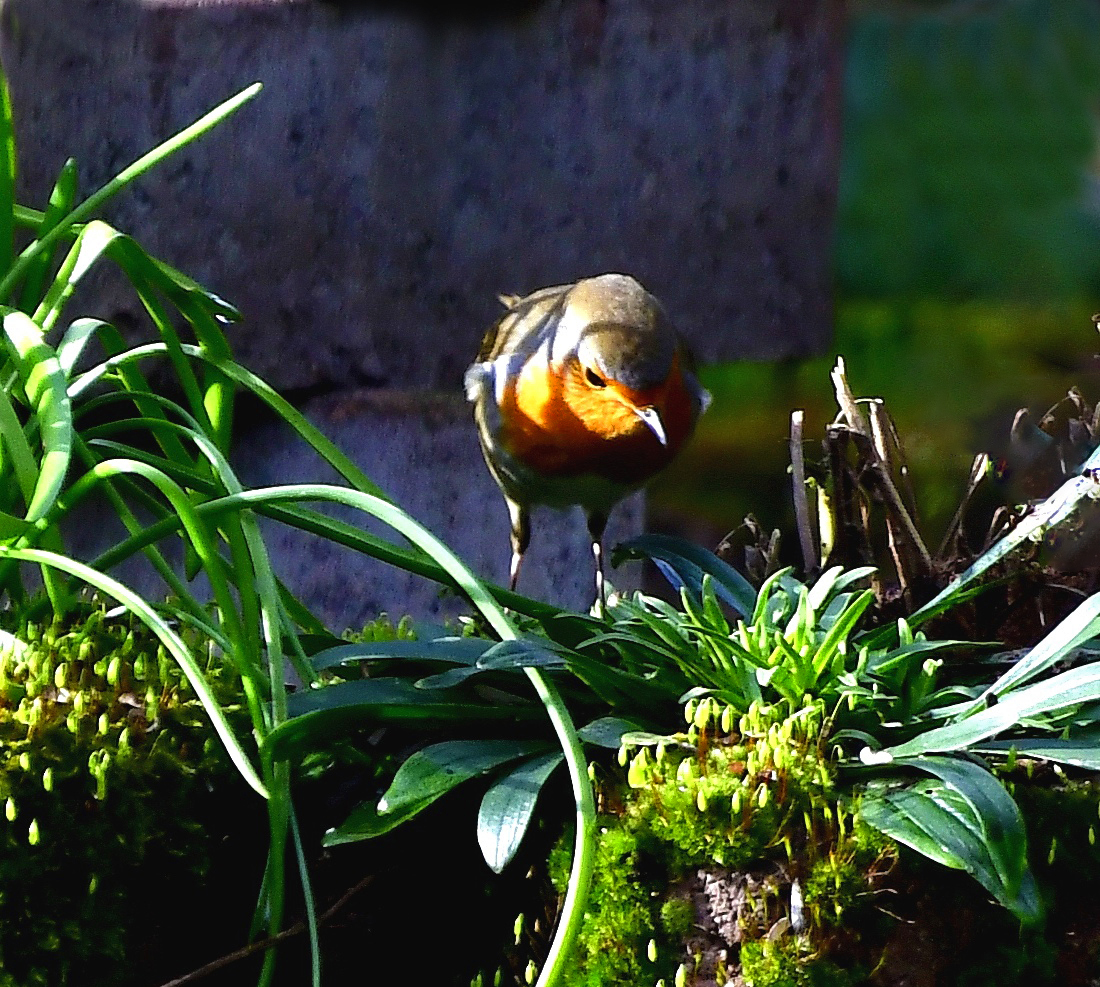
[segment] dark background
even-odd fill
[[[794,552],[787,442],[791,409],[806,409],[807,456],[818,455],[823,428],[836,412],[828,372],[841,353],[856,396],[881,396],[896,420],[911,464],[926,538],[934,547],[959,501],[974,453],[1003,448],[1016,409],[1025,406],[1038,416],[1076,384],[1094,404],[1100,398],[1099,341],[1090,316],[1100,308],[1100,202],[1096,142],[1100,96],[1100,6],[1093,0],[1002,0],[943,2],[880,1],[850,4],[844,81],[842,169],[835,249],[836,335],[829,355],[809,361],[712,366],[704,376],[716,399],[685,462],[661,479],[653,491],[657,517],[712,543],[753,511],[767,528],[782,527]]]

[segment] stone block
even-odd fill
[[[498,309],[493,298],[615,269],[633,274],[662,299],[703,360],[791,357],[823,349],[830,330],[831,241],[836,189],[842,0],[554,0],[516,5],[514,16],[432,18],[423,3],[340,4],[301,0],[5,0],[0,8],[0,51],[13,95],[24,202],[41,207],[65,158],[75,155],[87,191],[224,98],[259,79],[266,91],[221,128],[141,180],[108,209],[108,216],[152,250],[239,305],[247,321],[232,334],[237,356],[280,389],[374,386],[459,389],[463,369]],[[141,321],[132,294],[102,278],[86,288],[84,310],[128,327]]]

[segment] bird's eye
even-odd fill
[[[606,381],[598,375],[595,371],[588,367],[585,367],[585,377],[590,386],[597,388],[602,388],[606,386]]]

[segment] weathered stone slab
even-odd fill
[[[232,337],[240,359],[282,389],[369,385],[456,388],[481,333],[499,312],[494,298],[613,269],[633,273],[662,299],[704,360],[801,355],[825,346],[830,322],[830,255],[836,179],[841,0],[555,0],[522,6],[520,16],[432,19],[424,4],[339,4],[294,0],[5,0],[0,8],[0,49],[13,91],[25,202],[41,206],[65,157],[75,155],[87,190],[224,98],[257,79],[266,91],[225,126],[151,174],[112,207],[110,217],[153,250],[239,305],[248,320]],[[85,309],[128,326],[137,314],[132,294],[102,284],[88,295]]]

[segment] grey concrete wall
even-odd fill
[[[521,292],[613,269],[632,273],[660,297],[703,360],[801,355],[823,348],[830,332],[830,250],[836,186],[842,0],[554,0],[524,5],[518,17],[434,20],[403,4],[339,4],[300,0],[4,0],[0,6],[0,54],[10,82],[16,118],[22,202],[41,206],[65,157],[76,156],[86,191],[224,98],[257,79],[266,90],[226,125],[149,175],[108,209],[107,218],[239,306],[246,320],[229,331],[238,358],[283,390],[341,393],[363,387],[456,392],[482,332],[498,313],[497,292]],[[79,292],[71,313],[93,314],[140,331],[141,315],[131,291],[103,276]],[[346,438],[360,450],[367,473],[386,473],[392,449],[367,415]],[[562,572],[588,562],[588,547],[567,529],[555,529],[569,548]],[[414,502],[426,478],[395,474],[392,492],[400,502]],[[485,488],[502,520],[484,531],[485,542],[507,559],[504,511]],[[425,517],[445,539],[463,534],[442,503]],[[473,490],[486,481],[479,456],[464,452],[462,482]],[[456,433],[451,451],[470,450],[473,431]],[[428,428],[419,411],[408,411],[410,428]]]

